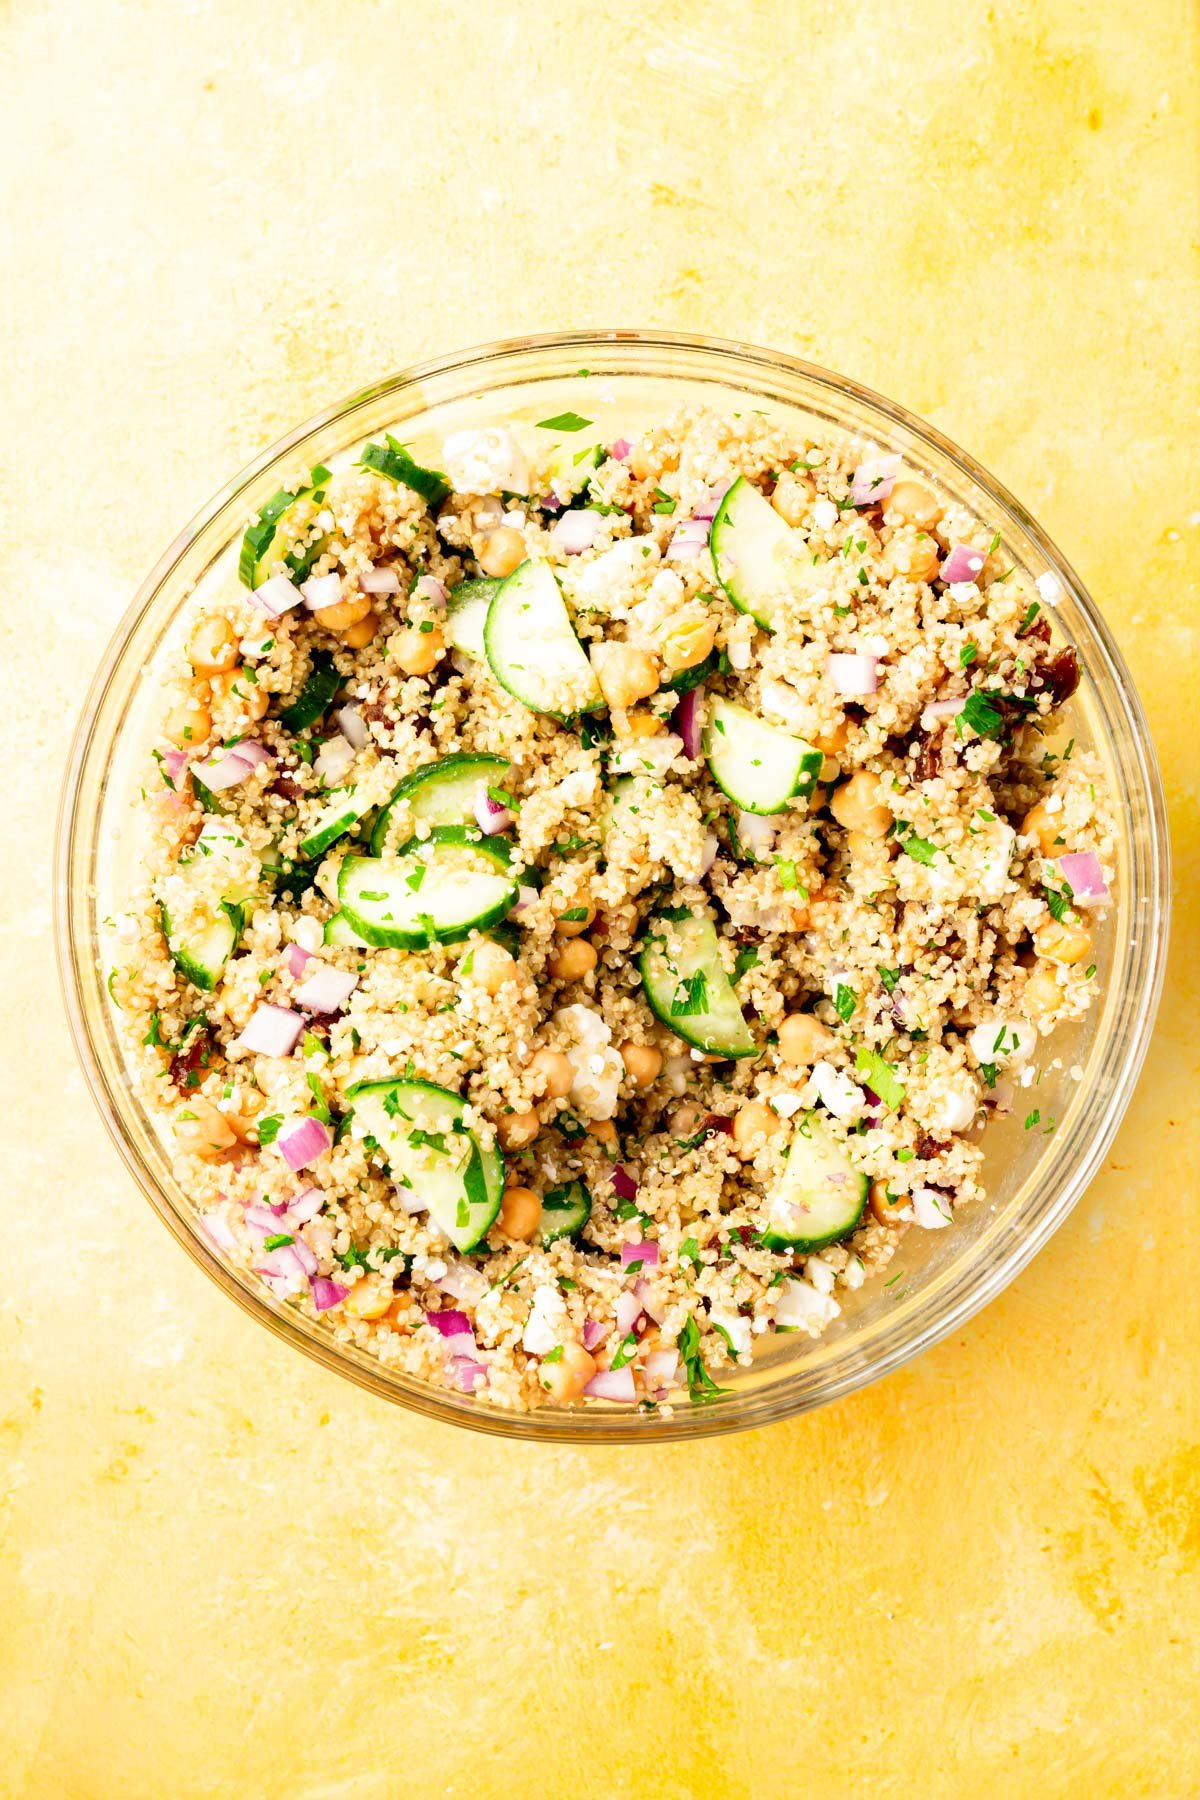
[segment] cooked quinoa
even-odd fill
[[[635,439],[600,443],[578,417],[454,434],[428,469],[392,439],[366,447],[353,467],[299,469],[247,529],[236,582],[188,622],[149,770],[141,882],[117,928],[121,952],[110,982],[136,1084],[174,1141],[175,1173],[213,1242],[286,1302],[396,1370],[517,1410],[549,1403],[663,1405],[708,1397],[781,1331],[818,1336],[839,1314],[843,1293],[879,1277],[905,1233],[944,1229],[981,1198],[982,1134],[1060,1022],[1081,1018],[1098,988],[1090,925],[1110,898],[1116,839],[1098,760],[1063,740],[1055,716],[1079,680],[1074,652],[1050,621],[1054,582],[1028,583],[986,523],[869,445],[689,408]]]

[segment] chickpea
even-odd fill
[[[600,644],[593,647],[592,660],[605,699],[611,707],[625,709],[655,693],[660,685],[659,671],[653,657],[645,651],[628,644]]]
[[[562,1053],[543,1048],[537,1051],[531,1060],[529,1067],[530,1072],[542,1085],[545,1097],[551,1099],[562,1099],[569,1093],[574,1082],[574,1071],[568,1058]]]
[[[1021,835],[1035,840],[1044,855],[1051,855],[1056,847],[1057,840],[1060,835],[1059,819],[1049,812],[1044,801],[1038,803],[1029,810],[1022,821]]]
[[[812,484],[791,472],[781,474],[776,484],[771,503],[775,510],[788,526],[797,527],[803,523],[808,505],[814,496],[815,490]]]
[[[732,1131],[733,1147],[743,1159],[750,1159],[780,1127],[780,1120],[768,1105],[760,1101],[751,1101],[743,1104],[734,1117]]]
[[[371,610],[371,598],[363,593],[347,597],[329,606],[315,610],[312,616],[317,623],[331,632],[340,633],[365,618]]]
[[[798,1066],[810,1066],[825,1056],[836,1042],[835,1034],[811,1013],[797,1012],[784,1018],[778,1030],[778,1046],[782,1060]]]
[[[627,714],[625,736],[637,740],[645,739],[655,735],[661,730],[662,720],[653,712],[646,708]]]
[[[613,1120],[589,1120],[587,1127],[589,1134],[594,1137],[610,1152],[616,1153],[619,1147],[619,1141],[617,1132]]]
[[[490,995],[495,995],[515,973],[515,960],[505,948],[491,940],[483,940],[475,945],[467,958],[462,972]]]
[[[197,682],[187,696],[176,703],[168,714],[164,726],[164,732],[170,742],[181,748],[197,746],[207,740],[212,728],[212,717],[210,708],[206,703],[209,696],[208,682]]]
[[[395,1299],[395,1294],[391,1282],[382,1277],[372,1277],[368,1276],[350,1289],[343,1304],[346,1313],[363,1320],[380,1320],[390,1311]]]
[[[1092,944],[1090,933],[1079,921],[1067,919],[1059,920],[1052,919],[1034,933],[1034,942],[1040,956],[1056,964],[1071,965],[1079,963],[1091,952]]]
[[[502,1229],[509,1237],[523,1241],[530,1241],[538,1227],[541,1211],[541,1201],[534,1191],[524,1186],[513,1186],[505,1190],[500,1208],[499,1221]]]
[[[900,1197],[893,1203],[888,1200],[886,1183],[879,1180],[871,1181],[869,1192],[869,1209],[876,1222],[887,1227],[893,1227],[902,1222],[898,1220],[897,1215],[905,1203],[904,1197]]]
[[[717,621],[703,613],[690,612],[678,615],[661,636],[661,651],[664,664],[669,671],[676,672],[690,668],[703,661],[711,652],[716,637]]]
[[[486,576],[496,578],[508,577],[525,559],[525,545],[521,533],[513,527],[502,526],[487,533],[477,557],[480,566]]]
[[[348,628],[341,634],[343,643],[347,648],[359,649],[364,647],[373,640],[379,630],[379,617],[373,610],[369,610],[363,617]]]
[[[563,1343],[561,1357],[552,1363],[541,1362],[539,1369],[539,1380],[544,1390],[556,1401],[566,1401],[580,1397],[597,1369],[595,1359],[582,1346],[572,1341]]]
[[[552,978],[561,982],[571,982],[579,980],[596,966],[598,959],[594,947],[584,939],[577,938],[567,942],[547,961],[547,969]]]
[[[203,1096],[194,1095],[189,1097],[183,1112],[176,1117],[173,1126],[178,1147],[184,1154],[192,1154],[208,1159],[218,1156],[238,1142],[236,1133],[220,1111]]]
[[[390,646],[392,653],[400,667],[406,674],[416,676],[428,674],[433,670],[444,649],[444,641],[440,628],[427,620],[428,630],[423,626],[410,626],[397,633]]]
[[[914,525],[927,532],[931,530],[941,518],[942,508],[935,495],[921,483],[908,478],[897,481],[884,505],[884,521]]]
[[[261,720],[267,712],[271,695],[253,679],[243,665],[221,674],[212,677],[210,686],[214,698],[225,701],[235,700],[244,714],[252,721]]]
[[[841,774],[841,765],[837,758],[825,753],[818,775],[818,780],[822,785],[831,786],[838,780]]]
[[[388,1324],[399,1333],[407,1335],[414,1327],[418,1314],[418,1310],[409,1296],[403,1294],[396,1297],[386,1316]]]
[[[849,734],[849,723],[843,718],[834,725],[813,736],[813,745],[829,757],[836,757],[846,746]]]
[[[187,654],[197,675],[213,675],[230,669],[237,659],[237,647],[233,630],[228,620],[219,614],[212,614],[202,619],[194,629]]]
[[[678,1139],[685,1140],[692,1138],[699,1132],[707,1115],[706,1110],[695,1101],[686,1101],[669,1115],[668,1123],[671,1134]]]
[[[626,465],[635,479],[641,481],[649,480],[657,468],[647,447],[642,444],[635,444],[626,457]]]
[[[658,1078],[664,1061],[662,1052],[654,1048],[628,1041],[620,1046],[619,1051],[629,1077],[636,1088],[643,1089],[648,1087]]]
[[[890,810],[882,801],[882,785],[878,777],[866,771],[858,771],[836,790],[830,802],[830,810],[836,820],[849,831],[857,831],[870,838],[883,838],[894,820]]]
[[[536,1110],[530,1109],[526,1111],[509,1113],[502,1116],[496,1127],[497,1137],[505,1150],[518,1150],[533,1142],[540,1130],[540,1120]]]
[[[587,931],[596,918],[596,909],[588,899],[586,893],[576,892],[555,917],[555,930],[557,935],[568,938],[575,937]],[[564,917],[568,914],[583,913],[583,917]]]
[[[895,573],[915,581],[929,581],[936,575],[940,564],[940,551],[936,540],[929,534],[921,532],[912,537],[907,534],[894,536],[886,545],[886,559]]]
[[[1062,1001],[1063,991],[1052,964],[1048,962],[1037,962],[1026,981],[1024,991],[1024,1006],[1035,1021],[1049,1016],[1057,1010]]]

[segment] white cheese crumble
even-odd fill
[[[844,1073],[828,1062],[818,1061],[812,1068],[811,1081],[821,1101],[833,1115],[845,1121],[855,1120],[864,1111],[864,1098],[860,1088]]]
[[[952,1214],[946,1197],[932,1188],[917,1188],[912,1195],[913,1212],[916,1223],[924,1229],[940,1229],[952,1224]]]
[[[467,430],[452,434],[444,441],[442,455],[445,472],[453,488],[461,494],[482,496],[507,492],[526,495],[529,491],[529,473],[527,459],[512,433],[503,427]]]

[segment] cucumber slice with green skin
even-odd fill
[[[547,1191],[542,1198],[542,1209],[536,1235],[544,1245],[561,1238],[577,1236],[590,1216],[592,1205],[591,1193],[580,1180],[572,1180],[565,1184]]]
[[[518,879],[510,870],[511,847],[496,838],[483,838],[462,826],[436,826],[428,839],[409,839],[394,861],[370,857],[346,857],[339,870],[339,904],[350,925],[370,944],[382,947],[425,948],[435,942],[458,942],[474,930],[485,931],[505,918],[516,898]]]
[[[319,464],[310,471],[310,484],[294,491],[280,489],[263,506],[256,521],[245,530],[241,547],[238,568],[239,580],[252,589],[262,585],[270,576],[276,563],[283,562],[286,572],[296,585],[304,580],[322,552],[326,538],[322,535],[312,543],[287,550],[285,530],[288,514],[298,501],[306,499],[319,506],[324,499],[332,471]]]
[[[768,1202],[768,1223],[761,1240],[767,1249],[816,1251],[853,1233],[861,1220],[868,1196],[869,1178],[857,1169],[817,1113],[808,1113],[796,1122],[785,1167]]]
[[[323,934],[323,941],[326,945],[334,947],[347,947],[370,948],[366,940],[359,935],[350,924],[343,913],[339,911],[331,916],[325,923]]]
[[[332,792],[328,804],[311,830],[301,842],[299,848],[301,857],[306,860],[321,856],[371,810],[371,800],[359,797],[354,786]]]
[[[417,492],[430,508],[437,506],[450,494],[451,488],[444,474],[439,471],[427,469],[416,463],[408,453],[407,447],[390,434],[386,434],[386,446],[371,442],[365,446],[358,466]]]
[[[421,1081],[392,1080],[356,1084],[347,1091],[356,1136],[373,1138],[395,1181],[426,1202],[432,1218],[462,1254],[478,1247],[499,1213],[504,1187],[504,1159],[498,1149],[485,1149],[463,1123],[465,1103],[456,1093]]]
[[[492,672],[503,688],[532,709],[565,721],[604,705],[597,677],[575,631],[552,568],[545,562],[527,560],[502,582],[489,607],[484,632],[485,653]]]
[[[699,685],[711,676],[719,672],[721,667],[721,653],[715,650],[692,668],[681,670],[662,682],[663,689],[682,694]]]
[[[313,655],[309,673],[298,695],[279,713],[279,722],[284,729],[294,733],[307,729],[325,715],[340,685],[342,679],[329,652],[317,650]]]
[[[165,906],[160,909],[162,927],[175,968],[193,985],[204,992],[213,992],[241,936],[244,920],[243,909],[238,905],[223,903],[210,923],[183,940],[174,938],[170,918]]]
[[[394,808],[402,805],[416,820],[438,825],[474,823],[474,801],[480,784],[499,790],[512,765],[506,758],[489,754],[457,753],[422,767],[402,781],[378,816],[371,838],[372,855],[380,856],[383,852]]]
[[[709,537],[715,575],[735,608],[753,617],[763,629],[774,630],[774,615],[783,596],[790,592],[797,557],[797,538],[763,494],[743,476],[728,489],[715,516]]]
[[[783,811],[794,796],[810,797],[824,759],[821,752],[793,735],[768,724],[745,709],[721,698],[713,703],[704,739],[705,753],[712,776],[724,793],[742,810],[768,816]]]
[[[709,920],[683,910],[658,913],[651,919],[638,962],[646,1000],[657,1017],[686,1042],[709,1053],[732,1058],[756,1057],[760,1052],[751,1035],[721,960],[716,930]]]
[[[477,660],[485,660],[484,633],[488,609],[501,581],[494,578],[479,578],[462,582],[449,592],[446,611],[446,637],[452,647]]]

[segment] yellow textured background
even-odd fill
[[[525,0],[168,0],[0,4],[0,513],[5,1101],[0,1201],[9,1260],[0,1287],[0,1794],[39,1800],[411,1800],[428,1795],[666,1800],[706,1796],[1190,1796],[1200,1791],[1200,1446],[1197,1179],[1197,277],[1197,13],[1185,0],[739,0]],[[597,323],[692,327],[790,349],[876,385],[967,444],[1033,507],[1111,617],[1150,709],[1170,791],[1179,874],[1174,955],[1152,1060],[1105,1171],[1038,1262],[985,1315],[912,1367],[837,1407],[751,1437],[640,1454],[498,1444],[410,1420],[293,1354],[221,1297],[169,1240],[118,1165],[76,1073],[52,982],[48,856],[66,730],[110,630],[151,560],[220,482],[286,427],[380,372],[496,335]]]

